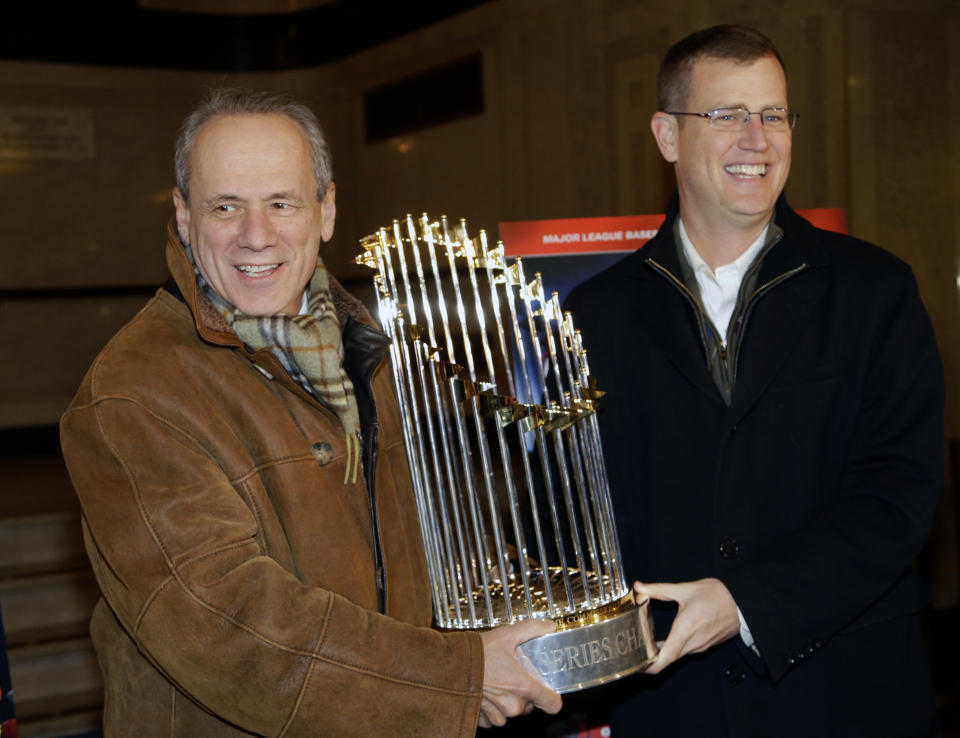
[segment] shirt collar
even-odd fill
[[[705,273],[715,278],[715,273],[703,259],[690,240],[684,227],[682,219],[678,215],[678,230],[684,255],[695,273]],[[770,226],[769,221],[758,238],[730,265],[720,265],[719,269],[731,265],[735,267],[738,276],[741,280],[766,241]]]

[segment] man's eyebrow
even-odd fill
[[[751,109],[745,103],[739,102],[741,103],[727,103],[714,106],[711,110],[734,108],[741,108],[749,110]],[[758,112],[762,110],[773,108],[787,108],[789,107],[786,102],[782,102],[778,103],[768,103],[763,105],[754,112]]]
[[[203,206],[209,206],[214,204],[229,203],[234,203],[241,202],[242,198],[238,195],[227,193],[217,193],[203,201]]]
[[[297,201],[302,199],[296,192],[284,191],[282,192],[275,192],[263,198],[263,201],[280,200],[288,200]]]

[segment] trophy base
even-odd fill
[[[562,694],[600,685],[639,671],[653,661],[657,653],[648,601],[636,606],[630,604],[629,609],[599,622],[567,628],[522,643],[519,647],[542,679],[549,687]]]

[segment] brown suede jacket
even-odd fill
[[[254,734],[270,736],[473,736],[477,725],[484,662],[479,637],[473,633],[442,634],[431,629],[431,603],[414,502],[389,368],[381,361],[369,385],[377,407],[364,441],[375,443],[379,421],[379,455],[372,447],[376,482],[371,501],[366,479],[344,486],[345,438],[337,418],[300,388],[267,351],[249,352],[210,307],[199,301],[191,265],[172,227],[168,235],[167,260],[182,299],[163,288],[107,345],[90,368],[61,425],[63,452],[82,506],[85,544],[103,595],[90,627],[106,683],[104,724],[106,736],[200,738]],[[362,305],[331,281],[339,314],[367,324],[372,322]],[[382,556],[383,588],[377,588],[377,557]]]

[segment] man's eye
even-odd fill
[[[235,210],[235,206],[231,204],[222,203],[217,205],[213,208],[215,212],[220,213],[227,213],[231,212]]]

